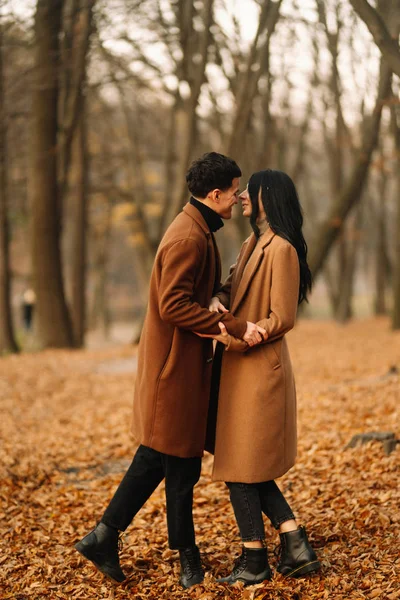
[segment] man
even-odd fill
[[[168,228],[159,246],[151,275],[148,308],[139,347],[138,371],[135,389],[132,433],[140,445],[125,476],[96,528],[75,545],[76,549],[106,575],[119,582],[126,578],[119,564],[118,549],[119,531],[124,531],[161,481],[165,478],[169,548],[179,550],[181,566],[180,583],[186,588],[201,582],[204,576],[195,539],[192,511],[193,489],[199,478],[205,441],[213,354],[211,340],[199,337],[194,332],[202,334],[220,333],[219,322],[223,322],[228,332],[252,345],[261,341],[264,331],[256,325],[233,317],[230,313],[217,313],[208,311],[209,301],[219,288],[221,271],[219,255],[213,233],[223,226],[222,220],[231,218],[232,208],[238,201],[240,170],[234,161],[220,154],[208,153],[191,165],[186,178],[192,198]]]

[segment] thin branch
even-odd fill
[[[376,44],[393,72],[400,77],[400,48],[398,42],[390,34],[382,18],[376,9],[371,6],[367,0],[350,0],[351,4],[358,15],[365,23],[373,37]]]

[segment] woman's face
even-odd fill
[[[252,211],[252,207],[251,200],[249,194],[247,186],[239,196],[240,201],[241,200],[242,204],[243,216],[250,218]]]
[[[248,186],[239,196],[240,201],[241,200],[242,204],[243,216],[250,218],[252,211],[252,205],[250,197],[248,190]],[[262,202],[261,191],[261,187],[258,198],[258,207],[259,209],[257,221],[265,220],[266,216],[264,208]]]

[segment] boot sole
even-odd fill
[[[185,585],[180,579],[179,582],[180,584],[183,589],[191,589],[193,586],[201,584],[204,582],[204,577],[199,581],[197,581],[189,585]]]
[[[321,568],[319,561],[313,561],[301,566],[284,575],[286,577],[291,577],[298,578],[319,571]]]
[[[104,575],[114,583],[120,584],[121,583],[126,580],[126,576],[124,579],[120,580],[116,579],[106,571],[97,563],[91,558],[85,554],[85,549],[83,545],[79,542],[73,547],[83,556],[83,557],[91,562],[96,568],[96,569]]]
[[[272,579],[272,574],[271,572],[268,576],[264,576],[263,578],[256,581],[248,581],[244,579],[240,578],[235,579],[233,580],[229,580],[230,578],[228,577],[224,578],[220,578],[216,580],[219,583],[226,583],[230,585],[234,585],[237,581],[243,582],[245,587],[255,585],[257,585],[265,581],[271,581]]]

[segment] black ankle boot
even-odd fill
[[[234,567],[231,573],[228,577],[217,579],[218,583],[227,583],[232,584],[237,581],[241,581],[245,583],[245,585],[253,585],[272,578],[271,570],[268,563],[267,548],[248,548],[243,546],[241,555],[235,562]]]
[[[120,566],[118,552],[119,531],[101,522],[94,529],[75,545],[76,550],[95,565],[97,569],[118,583],[123,582],[126,578]]]
[[[279,562],[277,569],[281,574],[287,577],[300,577],[319,570],[321,567],[316,555],[308,540],[306,531],[304,527],[300,527],[296,530],[280,534],[281,546],[281,553]]]
[[[187,589],[194,585],[202,582],[204,578],[204,573],[202,568],[199,550],[197,546],[186,548],[179,551],[181,567],[180,578],[179,580],[182,586]]]

